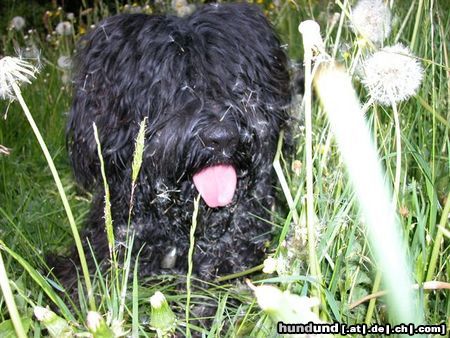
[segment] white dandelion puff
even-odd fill
[[[71,69],[72,66],[72,62],[71,57],[64,55],[62,55],[58,58],[57,63],[58,67],[59,67],[63,69]]]
[[[74,32],[72,23],[68,21],[63,21],[57,24],[55,31],[56,31],[58,35],[65,36],[72,35],[73,33]]]
[[[31,83],[31,79],[35,78],[35,74],[39,71],[36,67],[29,63],[19,58],[6,56],[0,59],[0,99],[7,99],[13,101],[16,97],[16,89],[23,83]]]
[[[33,43],[24,48],[18,48],[15,50],[17,57],[21,60],[26,61],[31,63],[35,66],[39,72],[43,65],[42,62],[42,54],[40,49]]]
[[[351,17],[352,26],[355,32],[375,43],[381,43],[388,37],[391,31],[391,13],[387,5],[381,0],[360,0],[352,10]]]
[[[131,5],[130,13],[134,14],[138,14],[143,12],[143,11],[142,7],[137,5],[133,5],[132,7]]]
[[[172,0],[172,5],[171,3],[172,9],[174,9],[177,14],[177,16],[181,17],[186,16],[192,13],[195,9],[195,5],[189,4],[188,4],[187,0]]]
[[[21,31],[25,26],[26,21],[25,20],[23,17],[19,16],[14,16],[16,17],[13,17],[10,23],[10,27],[15,30],[17,31]]]
[[[362,83],[365,86],[373,100],[381,104],[386,105],[403,101],[416,94],[423,78],[423,69],[418,60],[414,57],[409,49],[401,44],[397,44],[393,46],[386,47],[375,53],[366,60],[363,65]]]

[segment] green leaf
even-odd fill
[[[13,324],[11,320],[6,320],[1,323],[0,324],[0,337],[5,338],[14,338],[16,337],[16,333]],[[31,319],[27,317],[23,317],[25,318],[21,318],[22,325],[25,332],[26,333],[28,332],[31,324]]]

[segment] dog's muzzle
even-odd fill
[[[213,125],[209,128],[205,130],[200,133],[200,137],[202,141],[204,146],[211,149],[217,153],[222,153],[226,156],[231,156],[234,152],[238,143],[239,138],[237,128],[233,125],[221,123],[218,123]]]
[[[208,206],[212,208],[221,207],[225,206],[231,203],[236,189],[237,181],[237,174],[234,166],[227,163],[218,163],[202,169],[193,175],[194,184],[203,199]],[[203,131],[200,136],[205,147],[210,149],[221,158],[225,160],[230,158],[235,153],[238,142],[238,132],[235,126],[227,125],[223,123],[218,123]]]

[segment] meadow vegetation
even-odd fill
[[[410,290],[415,324],[450,324],[450,149],[450,31],[449,2],[445,0],[385,1],[358,1],[385,5],[377,15],[378,32],[367,31],[364,23],[370,24],[370,13],[362,25],[355,16],[357,1],[256,0],[279,33],[291,59],[294,73],[301,67],[306,53],[298,27],[301,21],[313,19],[319,24],[324,44],[314,48],[313,77],[319,63],[334,59],[347,70],[357,94],[380,161],[399,230],[400,244],[387,239],[374,242],[369,217],[362,212],[360,199],[351,183],[350,170],[334,137],[335,133],[320,100],[312,93],[311,109],[308,113],[308,91],[291,109],[296,121],[292,128],[294,146],[291,153],[280,151],[274,162],[278,179],[279,197],[273,214],[274,234],[264,266],[255,273],[201,287],[195,282],[185,287],[186,276],[155,277],[142,281],[137,276],[138,266],[130,266],[128,257],[114,265],[112,271],[91,276],[93,297],[84,292],[85,278],[80,276],[79,299],[74,299],[65,293],[46,265],[46,255],[67,254],[75,239],[49,167],[16,95],[2,87],[9,82],[0,76],[0,284],[0,336],[69,337],[79,334],[97,337],[130,336],[169,336],[174,332],[184,335],[204,334],[209,337],[269,337],[275,334],[277,321],[304,322],[312,321],[374,324],[399,323],[411,309],[403,310],[388,283],[397,278],[402,288]],[[65,123],[71,100],[71,58],[75,53],[77,39],[103,18],[121,12],[177,12],[182,15],[193,9],[184,1],[144,1],[133,3],[95,1],[91,8],[81,0],[80,8],[71,12],[48,3],[27,7],[21,1],[8,0],[3,6],[0,23],[0,57],[13,56],[30,62],[38,71],[30,84],[21,85],[22,95],[44,139],[60,177],[77,225],[80,230],[89,208],[90,196],[76,188],[69,165],[65,143]],[[405,270],[389,272],[389,261],[377,261],[380,251],[406,262]],[[196,318],[195,309],[210,302],[218,306],[212,318]],[[388,243],[399,244],[396,252]],[[359,134],[349,127],[348,135]],[[361,153],[360,162],[368,161]],[[369,198],[373,191],[364,191]]]

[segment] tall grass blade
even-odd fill
[[[7,307],[16,333],[18,338],[25,338],[27,337],[16,305],[13,294],[10,287],[8,278],[4,264],[4,262],[0,250],[0,286],[3,296],[5,302]]]
[[[372,245],[385,282],[388,289],[392,291],[388,301],[390,305],[389,311],[393,320],[406,323],[421,323],[423,319],[423,314],[417,307],[417,303],[410,287],[413,283],[410,278],[411,270],[405,255],[404,243],[396,214],[392,204],[392,197],[387,187],[374,144],[370,138],[371,134],[361,113],[360,105],[353,88],[349,77],[343,69],[337,67],[333,64],[323,65],[315,81],[317,91],[325,109],[337,141],[364,216],[366,220]]]

